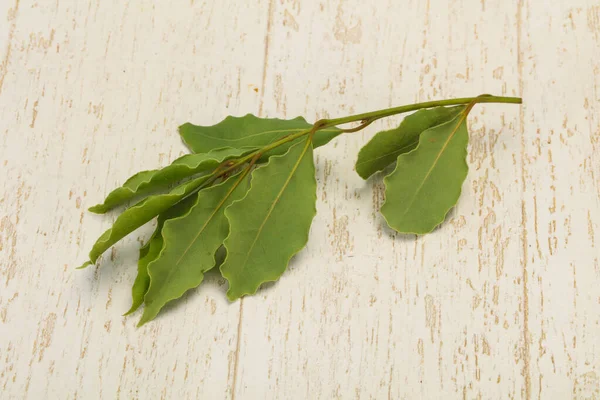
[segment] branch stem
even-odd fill
[[[508,97],[488,95],[480,95],[482,96],[431,101],[406,105],[359,114],[340,118],[330,119],[322,119],[315,122],[311,128],[303,131],[288,135],[247,155],[236,160],[230,160],[229,167],[216,170],[213,173],[215,179],[236,169],[251,160],[255,160],[262,155],[271,150],[305,135],[314,135],[317,131],[335,126],[353,122],[361,122],[361,125],[354,128],[342,129],[342,132],[355,132],[364,128],[379,119],[408,112],[429,108],[443,106],[448,106],[467,105],[469,109],[478,103],[492,103],[521,104],[523,99],[516,97]]]
[[[460,98],[444,100],[440,100],[418,103],[369,112],[340,118],[321,120],[322,125],[320,129],[339,125],[352,122],[361,121],[375,120],[399,114],[433,107],[444,106],[467,105],[471,103],[497,103],[518,104],[522,104],[522,99],[517,97],[507,97],[487,95],[483,95],[476,97]]]

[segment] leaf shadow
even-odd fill
[[[384,170],[376,172],[365,180],[362,186],[356,190],[359,196],[367,195],[369,191],[378,190],[382,193],[384,192],[385,188],[383,181],[384,177],[388,175],[392,172],[395,167],[395,163],[392,164],[384,169]]]
[[[278,283],[279,279],[277,281],[273,281],[264,283],[259,287],[256,293],[257,294],[267,293],[272,290],[276,285]],[[281,279],[287,273],[285,273],[279,278]]]
[[[132,284],[137,270],[136,266],[138,261],[140,244],[135,241],[127,243],[120,243],[116,245],[99,258],[95,265],[91,265],[82,271],[89,274],[89,271],[93,270],[93,276],[87,275],[85,280],[89,286],[86,290],[101,291],[108,290],[116,284],[127,282]]]
[[[139,256],[139,251],[142,246],[151,236],[156,224],[155,220],[140,227],[120,241],[111,247],[100,256],[94,265],[91,265],[80,271],[74,270],[83,275],[82,284],[87,285],[86,291],[106,290],[118,283],[122,283],[125,281],[129,284],[133,284],[137,270],[137,264]],[[106,217],[106,215],[117,214],[112,210],[104,215],[89,213],[88,218],[101,219]],[[88,254],[84,252],[83,257],[79,256],[77,258],[87,258]]]

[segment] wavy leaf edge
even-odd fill
[[[423,235],[430,233],[443,223],[450,211],[455,207],[462,192],[462,188],[468,172],[468,164],[466,158],[467,152],[465,147],[465,155],[462,159],[463,165],[462,165],[465,169],[465,175],[462,179],[461,184],[455,196],[451,197],[452,201],[451,202],[452,204],[435,223],[431,228],[422,231],[402,230],[395,228],[386,215],[384,209],[388,203],[387,194],[389,187],[389,177],[398,171],[401,165],[398,161],[393,171],[384,178],[384,182],[386,197],[386,199],[381,207],[381,214],[390,228],[397,232],[402,234]],[[443,125],[452,124],[456,118],[460,118],[460,122],[457,123],[455,131],[449,137],[446,145],[453,139],[455,134],[464,123],[468,136],[468,128],[466,125],[466,120],[469,110],[466,111],[446,123],[435,126],[422,132],[420,136],[419,143],[411,152],[405,153],[398,156],[398,160],[399,162],[401,157],[413,155],[418,151],[421,146],[421,142],[427,140],[425,133],[428,131],[438,128]],[[429,178],[427,175],[425,179]],[[420,186],[422,187],[424,183]]]

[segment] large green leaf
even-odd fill
[[[421,110],[404,118],[398,128],[379,132],[360,150],[356,164],[356,171],[364,180],[376,172],[384,169],[389,165],[396,161],[397,157],[401,154],[407,153],[413,150],[419,142],[419,136],[425,130],[449,121],[458,115],[466,107],[462,106],[455,107],[437,107],[429,109]]]
[[[385,187],[385,202],[382,207],[381,211],[389,226],[399,232],[421,234],[428,233],[443,221],[447,213],[456,203],[460,195],[462,184],[467,175],[468,169],[466,162],[468,135],[466,120],[467,112],[462,112],[449,122],[430,128],[422,133],[417,148],[410,152],[399,156],[395,170],[384,179]]]
[[[174,184],[184,179],[200,173],[214,169],[223,161],[249,153],[252,149],[225,148],[213,150],[207,153],[193,154],[187,154],[177,159],[170,165],[161,169],[140,172],[130,178],[120,187],[114,190],[108,195],[103,203],[89,208],[89,211],[96,213],[104,213],[115,207],[124,204],[133,199],[165,189]]]
[[[180,297],[188,290],[196,287],[202,282],[205,272],[214,267],[216,263],[215,253],[222,244],[229,231],[229,226],[224,214],[225,208],[245,195],[248,189],[247,175],[243,172],[235,176],[231,177],[222,183],[200,191],[196,202],[189,212],[183,216],[166,221],[162,230],[164,241],[163,249],[158,257],[148,265],[148,270],[151,280],[150,286],[145,296],[145,305],[144,312],[139,324],[141,325],[153,319],[165,304]]]
[[[251,188],[243,199],[235,202],[224,211],[230,225],[230,233],[224,243],[228,255],[220,268],[223,276],[229,281],[228,299],[233,300],[247,294],[253,294],[262,283],[277,280],[285,270],[291,257],[303,248],[307,241],[311,223],[316,213],[316,185],[312,143],[306,137],[303,142],[296,143],[285,155],[271,157],[269,163],[255,170],[252,175]]]
[[[112,227],[103,233],[96,242],[89,254],[89,261],[78,268],[82,268],[95,263],[100,255],[114,244],[161,213],[167,210],[191,194],[207,181],[209,176],[201,176],[175,188],[169,193],[151,196],[124,211],[115,221]]]
[[[300,116],[290,120],[259,118],[251,114],[240,117],[229,116],[214,126],[200,126],[187,123],[179,127],[179,132],[186,145],[195,153],[203,153],[225,147],[239,148],[248,147],[262,147],[288,135],[308,130],[313,126]],[[332,127],[316,132],[313,139],[314,148],[324,145],[341,133],[340,129]],[[285,153],[291,144],[287,143],[271,152],[272,155]],[[305,139],[297,139],[296,141]]]
[[[177,204],[158,216],[157,225],[154,232],[146,244],[140,248],[138,264],[138,272],[132,288],[132,305],[129,311],[125,315],[135,312],[144,301],[144,297],[148,289],[150,282],[150,277],[148,273],[147,267],[149,263],[158,257],[163,246],[162,228],[165,221],[169,219],[175,218],[187,213],[197,200],[197,195],[192,195]]]

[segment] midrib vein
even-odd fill
[[[246,139],[273,133],[295,132],[308,131],[311,126],[307,126],[309,127],[301,128],[285,129],[265,131],[254,133],[256,134],[249,135],[239,138],[229,139],[231,138],[225,138],[217,136],[213,136],[205,133],[200,132],[195,134],[209,139],[217,139],[221,141],[232,142],[236,142],[246,140]],[[322,129],[317,132],[336,132],[336,129]]]
[[[233,186],[226,194],[211,213],[203,225],[187,247],[173,266],[169,271],[166,281],[169,282],[172,276],[176,271],[176,267],[180,265],[181,262],[186,255],[199,238],[216,214],[238,186],[240,182],[244,179],[247,174],[247,172],[241,174],[239,179],[237,180]],[[150,264],[153,264],[159,260],[162,254],[162,250],[158,258],[154,261],[149,264],[148,269],[150,272]]]
[[[397,153],[401,152],[405,149],[408,148],[416,143],[418,143],[418,140],[415,140],[410,143],[393,151],[384,154],[377,157],[372,158],[361,161],[356,163],[357,167],[358,165],[362,165],[368,163],[374,162],[378,160],[394,154]]]
[[[310,138],[309,138],[300,156],[292,169],[280,191],[279,191],[261,224],[253,241],[250,247],[247,252],[246,257],[244,261],[241,266],[242,271],[244,269],[253,250],[261,234],[263,229],[270,217],[275,207],[279,201],[281,197],[299,166],[309,147],[311,142]]]
[[[421,190],[439,161],[439,160],[444,152],[457,131],[465,120],[468,114],[468,110],[464,110],[462,115],[460,119],[437,155],[435,159],[421,183],[415,192],[409,204],[402,215],[402,217],[406,216],[406,215],[411,208]]]

